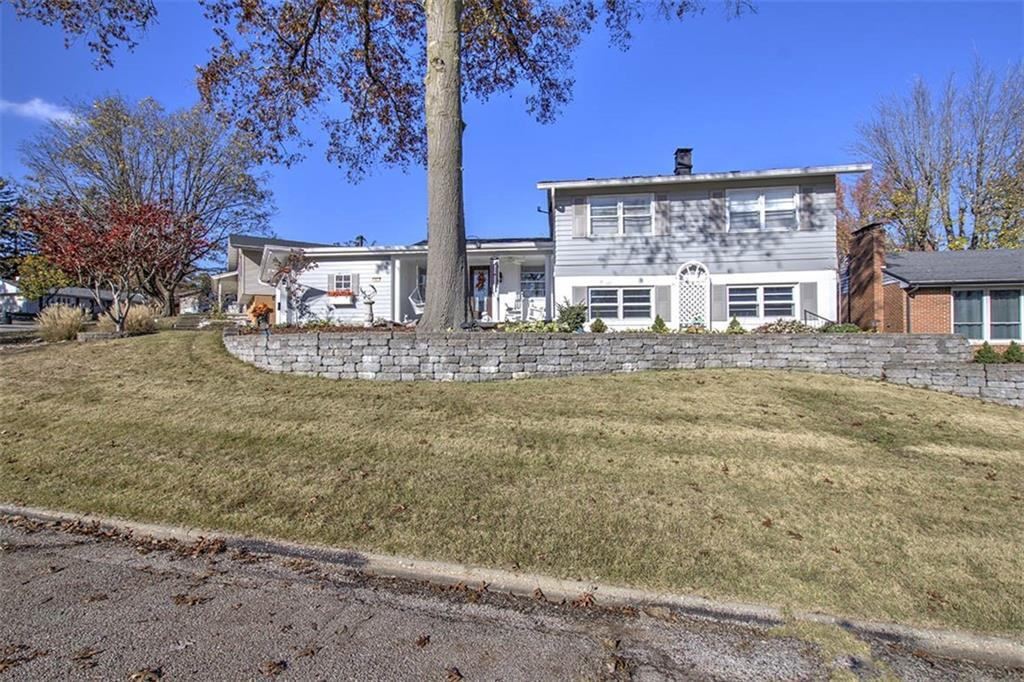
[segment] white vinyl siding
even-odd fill
[[[602,287],[588,289],[589,316],[591,320],[598,317],[607,320],[649,320],[653,318],[653,312],[652,289],[648,287],[640,287],[606,288]]]
[[[762,319],[769,320],[794,318],[796,305],[795,296],[796,285],[729,286],[727,290],[728,309],[727,313],[729,318],[735,317],[740,320],[747,319]]]
[[[953,291],[953,332],[964,336],[973,341],[1007,342],[1011,340],[1024,341],[1024,290],[1013,288],[1005,289],[966,289]]]
[[[775,231],[796,230],[798,223],[797,197],[798,193],[797,187],[780,187],[773,188],[728,190],[726,194],[727,202],[727,231],[732,232]]]
[[[638,235],[653,235],[653,196],[649,194],[640,195],[612,196],[597,196],[589,198],[589,236],[599,237]]]

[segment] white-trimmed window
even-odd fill
[[[1011,340],[1024,341],[1024,289],[966,289],[953,291],[953,332],[964,336],[973,341],[1007,342]]]
[[[649,235],[653,233],[653,194],[640,194],[638,195],[610,196],[593,196],[588,198],[589,210],[589,235],[594,237],[632,235]]]
[[[727,287],[728,307],[728,318],[736,317],[741,320],[746,319],[766,319],[795,318],[795,285],[759,285],[757,286],[731,286]]]
[[[652,320],[652,289],[648,287],[644,288],[625,287],[621,288],[611,288],[601,287],[588,289],[589,316],[591,320],[598,317],[607,320]]]
[[[546,296],[546,281],[545,268],[543,265],[537,266],[524,266],[520,267],[520,293],[523,298],[542,298]]]
[[[778,187],[780,188],[736,189],[726,191],[727,207],[727,230],[731,232],[773,231],[795,230],[798,226],[798,189],[794,187]]]
[[[332,274],[332,290],[352,290],[352,276],[350,273]]]

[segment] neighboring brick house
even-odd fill
[[[958,333],[977,343],[988,341],[993,344],[1006,345],[1012,340],[1024,343],[1024,249],[1007,249],[884,253],[884,233],[879,224],[872,224],[855,231],[852,236],[849,258],[848,295],[843,304],[843,319],[865,328],[888,332],[925,333]]]

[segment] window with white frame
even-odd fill
[[[590,288],[588,292],[589,312],[589,318],[633,320],[640,319],[648,320],[652,318],[652,288],[605,288]]]
[[[1024,289],[969,289],[953,291],[953,332],[975,341],[997,341],[1024,340],[1024,329],[1021,322],[1024,317]]]
[[[763,319],[795,318],[795,285],[760,285],[758,286],[729,286],[727,290],[728,316],[740,319],[748,318]]]
[[[797,187],[782,187],[778,188],[744,189],[730,190],[726,191],[728,220],[727,229],[731,232],[796,230],[798,224],[797,199]]]
[[[332,278],[332,290],[336,291],[341,290],[346,290],[351,291],[352,287],[352,275],[347,273],[343,274],[334,274]]]
[[[520,293],[523,298],[541,298],[546,296],[546,283],[545,268],[542,264],[541,266],[521,266],[520,271]]]
[[[653,231],[652,194],[620,196],[589,197],[590,236],[650,235]]]

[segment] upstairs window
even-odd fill
[[[797,188],[793,187],[728,190],[726,194],[728,207],[727,230],[733,232],[775,231],[793,230],[797,228]]]
[[[647,194],[612,197],[589,197],[589,227],[591,236],[649,235],[653,233],[652,195]]]

